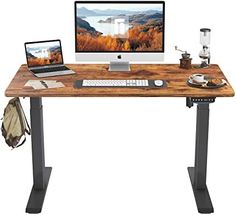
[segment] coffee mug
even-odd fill
[[[197,82],[201,82],[199,83],[203,82],[206,82],[205,77],[204,75],[200,74],[193,74],[191,77],[191,79]]]

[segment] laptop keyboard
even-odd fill
[[[47,68],[37,69],[31,69],[32,72],[37,73],[41,73],[44,72],[42,73],[49,72],[60,71],[69,70],[69,68],[65,66],[62,66],[58,67]]]

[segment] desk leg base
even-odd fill
[[[32,214],[36,213],[40,213],[42,209],[43,204],[47,189],[47,188],[49,181],[50,176],[52,169],[52,167],[45,167],[44,176],[45,184],[45,188],[42,190],[35,190],[34,187],[32,188],[31,192],[27,205],[26,209],[26,213],[32,213]]]
[[[188,170],[192,186],[193,191],[194,193],[195,199],[197,206],[199,214],[200,213],[213,213],[214,211],[212,203],[210,197],[207,187],[205,189],[199,190],[194,188],[194,167],[188,167]]]

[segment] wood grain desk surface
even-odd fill
[[[234,96],[234,91],[218,65],[212,65],[207,69],[194,68],[190,70],[180,69],[178,65],[173,64],[143,65],[131,65],[131,72],[108,72],[108,65],[95,64],[93,65],[69,64],[66,65],[77,73],[75,75],[59,76],[47,78],[37,78],[27,69],[27,65],[22,65],[6,90],[4,94],[8,97],[90,97],[94,96],[101,97],[105,96],[110,97],[156,97],[230,97]],[[83,79],[145,79],[149,80],[162,79],[167,81],[168,85],[166,88],[159,89],[143,88],[87,88],[77,89],[73,87],[75,81]],[[188,86],[186,82],[189,76],[195,73],[200,73],[217,78],[224,78],[228,83],[228,85],[218,89],[199,89]],[[60,81],[66,86],[63,88],[36,90],[30,87],[23,87],[28,80],[55,80]]]

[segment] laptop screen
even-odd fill
[[[62,55],[61,45],[59,40],[55,41],[49,41],[37,42],[25,43],[26,55],[28,66],[29,67],[33,67],[50,65],[63,64],[63,60]]]

